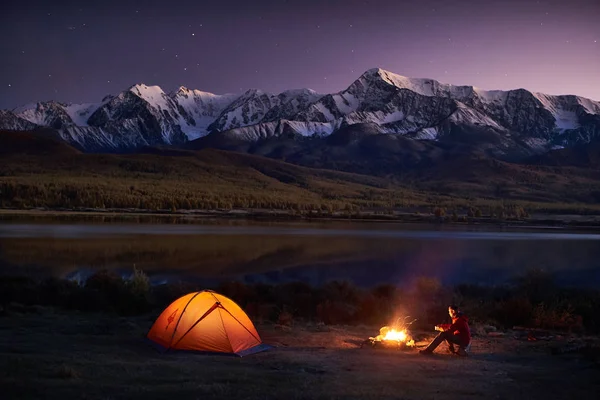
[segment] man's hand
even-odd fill
[[[437,325],[435,327],[436,332],[437,331],[443,332],[444,330],[441,326]]]

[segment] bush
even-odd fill
[[[522,297],[514,297],[503,301],[497,302],[491,315],[497,322],[506,328],[511,328],[516,325],[529,325],[532,318],[533,307],[529,299]]]
[[[326,324],[349,324],[354,322],[356,311],[357,313],[357,308],[350,304],[339,301],[326,300],[317,306],[317,314],[318,320]]]
[[[510,328],[516,325],[577,331],[600,332],[600,290],[567,289],[558,287],[551,275],[539,270],[532,270],[514,279],[510,285],[494,287],[475,285],[459,285],[453,288],[444,287],[437,278],[419,277],[408,292],[391,285],[381,285],[368,290],[359,288],[348,282],[330,282],[320,287],[314,287],[302,282],[286,283],[278,285],[256,284],[249,285],[239,282],[225,282],[215,290],[230,298],[240,305],[254,321],[269,321],[289,326],[298,320],[319,321],[329,324],[359,324],[388,325],[408,315],[418,320],[412,327],[429,329],[434,325],[448,320],[447,307],[449,303],[457,303],[474,323],[491,323]],[[147,275],[136,269],[130,279],[124,280],[114,272],[100,271],[92,276],[82,285],[67,280],[49,279],[38,281],[26,278],[0,277],[0,298],[6,311],[21,309],[28,310],[37,305],[54,306],[91,312],[111,312],[126,315],[138,314],[154,310],[156,315],[177,298],[205,288],[186,282],[152,286]]]
[[[143,271],[138,269],[134,267],[134,272],[128,283],[129,290],[133,293],[132,294],[141,298],[147,298],[150,291],[150,281],[147,275]]]

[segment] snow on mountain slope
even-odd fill
[[[38,125],[20,117],[13,112],[6,110],[0,110],[0,129],[13,130],[28,130],[35,129]]]
[[[309,89],[302,89],[285,91],[277,95],[270,94],[256,89],[252,89],[247,91],[225,108],[221,114],[208,128],[210,131],[223,131],[265,122],[288,119],[320,97],[317,93]]]
[[[209,130],[222,131],[259,123],[267,112],[270,109],[277,104],[276,100],[276,96],[256,89],[252,89],[247,91],[226,107],[217,119],[209,126]]]
[[[508,93],[507,91],[497,90],[485,90],[475,87],[473,89],[477,97],[483,102],[488,103],[492,103],[501,104],[505,102],[507,97]]]
[[[64,107],[67,113],[75,125],[83,127],[88,127],[87,121],[90,115],[94,113],[103,103],[86,103],[84,104],[71,104]]]
[[[392,85],[402,89],[407,89],[426,96],[435,96],[448,97],[456,99],[464,99],[472,96],[474,88],[471,86],[457,86],[448,84],[444,84],[432,79],[414,78],[405,77],[382,69],[377,68],[367,71],[368,74],[378,75],[382,79]]]
[[[262,121],[272,121],[282,119],[290,119],[301,110],[305,109],[310,104],[316,101],[323,96],[310,89],[294,89],[285,91],[276,96],[275,105],[265,113]]]
[[[173,107],[173,103],[171,99],[167,96],[159,86],[148,86],[144,84],[137,84],[128,89],[133,93],[145,101],[151,106],[159,110],[171,110]]]
[[[191,90],[182,86],[176,91],[171,93],[170,96],[178,106],[179,120],[182,129],[190,141],[207,134],[209,125],[220,115],[225,108],[240,96],[235,94],[216,95],[211,93],[198,90]]]
[[[272,121],[230,129],[226,131],[213,133],[242,141],[253,142],[266,139],[273,137],[288,135],[289,136],[300,136],[309,137],[314,136],[321,137],[329,135],[341,127],[342,121],[332,122],[308,122],[284,120]]]
[[[451,121],[457,124],[466,124],[470,125],[483,126],[493,128],[504,131],[506,129],[498,124],[497,122],[485,114],[479,111],[465,105],[465,104],[460,103],[457,109],[450,117]]]
[[[556,127],[561,133],[567,130],[575,130],[581,127],[579,120],[579,116],[586,114],[600,114],[600,104],[596,103],[591,100],[579,97],[567,95],[559,96],[548,95],[540,93],[534,93],[535,97],[539,100],[543,107],[551,112],[555,119],[556,123]]]
[[[15,109],[15,114],[19,117],[31,122],[37,125],[50,127],[56,129],[61,129],[65,127],[75,125],[71,117],[67,111],[64,104],[54,101],[51,101],[42,103],[32,104]]]
[[[431,79],[409,78],[375,67],[365,72],[347,88],[337,93],[322,95],[308,89],[287,90],[276,95],[254,89],[241,94],[217,95],[183,87],[166,94],[160,87],[137,84],[114,96],[107,96],[100,103],[65,104],[52,101],[25,106],[0,116],[0,127],[14,126],[18,127],[47,126],[58,130],[64,139],[89,150],[121,149],[158,144],[178,144],[210,134],[237,137],[242,140],[253,141],[279,135],[324,136],[351,125],[377,126],[378,132],[403,135],[416,139],[443,140],[459,135],[461,140],[488,140],[508,148],[511,143],[530,143],[534,151],[555,146],[567,146],[600,138],[600,103],[576,96],[552,96],[520,89],[507,91],[485,90],[476,87],[445,84]]]

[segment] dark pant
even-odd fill
[[[468,344],[463,343],[458,335],[454,335],[453,332],[445,331],[438,334],[436,338],[433,340],[425,350],[425,351],[429,352],[433,352],[444,340],[448,343],[450,350],[454,352],[454,346],[455,344],[461,347],[466,347]]]

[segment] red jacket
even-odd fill
[[[456,318],[452,318],[452,324],[443,324],[439,326],[445,331],[449,331],[456,335],[460,337],[461,341],[465,346],[469,344],[471,340],[471,336],[467,317],[461,313],[458,313]]]

